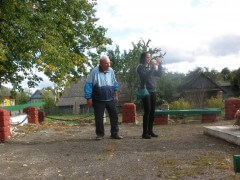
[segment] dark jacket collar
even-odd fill
[[[99,64],[99,72],[103,72],[104,73],[104,72],[101,66]],[[108,69],[105,73],[108,73],[109,71],[109,67]]]

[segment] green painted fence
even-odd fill
[[[43,107],[45,104],[45,102],[36,102],[34,103],[30,103],[18,105],[12,106],[0,106],[0,108],[2,108],[8,111],[18,111],[26,108],[31,106],[36,107]]]

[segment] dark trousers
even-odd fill
[[[143,98],[142,101],[144,109],[143,122],[143,134],[149,134],[153,132],[153,125],[154,117],[156,102],[156,92],[150,92],[150,95]]]
[[[114,101],[97,101],[93,100],[93,105],[95,118],[96,134],[98,136],[103,136],[105,135],[104,130],[104,124],[103,119],[105,108],[107,109],[110,118],[111,130],[111,134],[112,136],[117,135],[119,130],[118,125],[118,116],[116,108]]]

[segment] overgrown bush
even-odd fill
[[[46,104],[44,105],[44,109],[48,109],[56,106],[56,103],[54,99],[47,97],[46,98],[45,96],[44,101]]]
[[[223,99],[219,98],[211,98],[207,100],[207,106],[210,108],[222,108],[220,109],[224,108],[224,103]]]
[[[169,104],[169,109],[172,110],[188,109],[190,108],[190,104],[182,98],[180,98],[180,99]]]

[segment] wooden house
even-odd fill
[[[207,76],[202,73],[200,73],[189,81],[189,82],[185,84],[181,93],[181,97],[185,97],[183,98],[188,101],[192,106],[200,108],[204,107],[205,103],[206,105],[206,100],[212,98],[222,98],[226,96],[227,94],[226,90],[225,90],[219,85],[212,80]]]
[[[226,98],[231,97],[235,97],[240,95],[240,94],[239,90],[234,89],[232,85],[230,84],[232,83],[226,83],[218,82],[218,85],[225,91],[224,96]]]
[[[36,90],[33,94],[29,99],[30,104],[31,103],[38,102],[42,102],[44,100],[44,96],[47,95],[51,98],[54,99],[55,99],[55,97],[52,92],[53,91],[48,90],[44,90],[44,89],[42,90]]]
[[[66,89],[60,98],[56,105],[59,108],[63,110],[61,111],[78,114],[80,113],[93,112],[93,109],[88,107],[86,99],[84,97],[84,87],[86,79],[85,77],[80,77],[77,83],[73,82],[72,84],[71,82],[70,88],[66,88]],[[117,105],[117,107],[121,108],[122,104],[130,101],[130,94],[129,92],[126,84],[122,82],[119,82],[119,89],[118,93],[119,97],[119,101]]]

